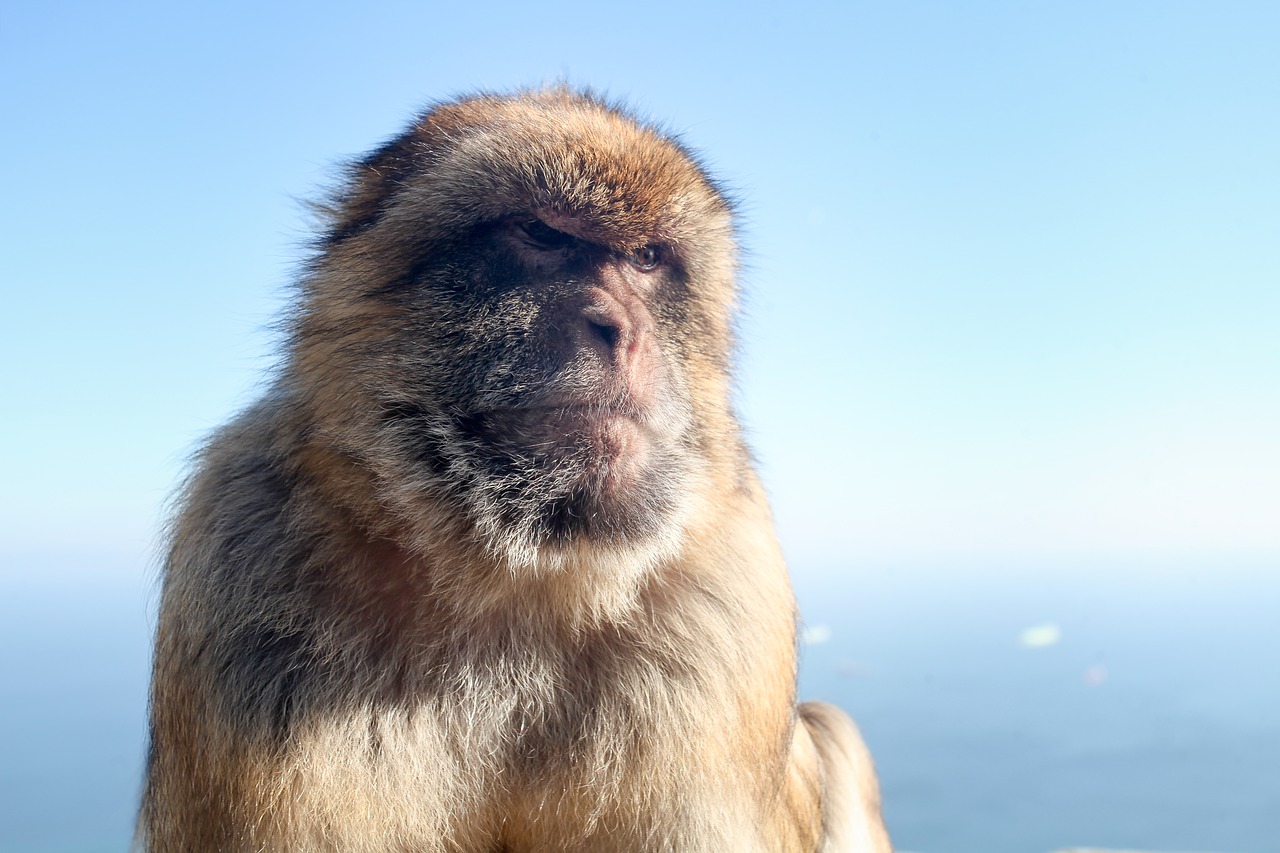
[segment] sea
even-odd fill
[[[897,850],[913,853],[1044,853],[1070,847],[1222,853],[1280,853],[1280,561],[1180,557],[1167,560],[938,560],[908,563],[866,561],[792,567],[802,615],[800,698],[833,701],[854,715],[878,763],[886,819]],[[0,576],[0,850],[9,853],[104,853],[128,850],[138,801],[144,754],[149,649],[157,594],[152,572],[92,558],[29,556],[5,560]]]

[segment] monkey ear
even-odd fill
[[[389,201],[419,167],[419,158],[428,147],[423,125],[418,123],[397,137],[385,143],[366,157],[348,166],[346,181],[325,200],[312,206],[326,224],[322,241],[324,247],[331,247],[361,233],[375,222],[387,208]]]

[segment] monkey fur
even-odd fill
[[[730,404],[736,251],[731,208],[723,195],[679,143],[592,95],[558,88],[506,96],[480,95],[438,105],[355,166],[330,205],[317,252],[302,275],[282,366],[264,397],[215,434],[199,456],[170,533],[155,652],[148,768],[136,844],[150,851],[343,851],[347,853],[532,853],[536,851],[889,851],[871,762],[851,720],[829,704],[795,704],[795,604],[766,503]]]

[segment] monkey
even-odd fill
[[[299,274],[280,363],[262,397],[216,432],[196,456],[167,537],[150,698],[150,744],[135,846],[149,851],[344,851],[348,853],[531,853],[535,851],[803,851],[888,853],[872,760],[853,722],[833,705],[796,702],[796,607],[767,502],[731,402],[739,273],[735,214],[728,196],[678,140],[597,94],[564,86],[440,101],[358,163],[325,203],[314,253]]]

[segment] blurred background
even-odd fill
[[[545,3],[9,3],[0,12],[0,283],[0,383],[0,850],[113,852],[128,847],[145,750],[145,694],[164,508],[201,438],[256,395],[276,358],[278,317],[310,232],[303,202],[332,184],[338,164],[394,134],[435,98],[560,81],[593,86],[680,134],[739,200],[746,264],[739,401],[792,565],[805,620],[801,693],[835,700],[856,714],[881,767],[887,820],[898,847],[918,853],[1038,853],[1067,844],[1274,853],[1280,828],[1280,252],[1280,6],[1267,2],[1143,2]]]

